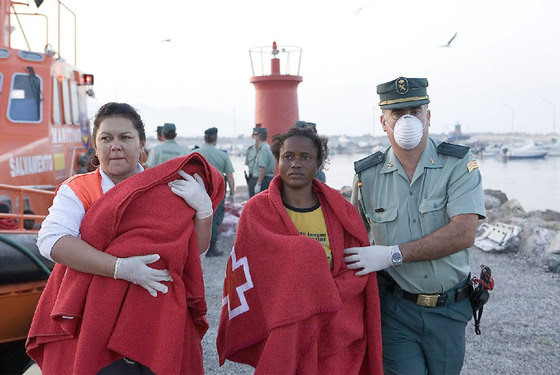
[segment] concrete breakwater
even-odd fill
[[[514,225],[521,228],[517,238],[509,242],[508,246],[502,251],[512,253],[525,258],[529,262],[537,266],[543,267],[551,272],[560,273],[560,212],[549,210],[542,211],[538,210],[526,212],[516,199],[509,200],[504,192],[493,190],[485,190],[485,203],[487,214],[485,222],[489,224],[502,223]]]

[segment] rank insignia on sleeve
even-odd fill
[[[478,164],[476,160],[473,160],[468,163],[467,164],[467,169],[469,173],[476,169],[478,169]]]

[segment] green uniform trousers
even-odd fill
[[[217,242],[219,235],[219,228],[222,223],[224,219],[225,203],[225,199],[222,199],[222,200],[215,210],[213,217],[212,225],[211,242]]]
[[[396,285],[394,290],[385,292],[381,302],[382,338],[384,374],[389,375],[416,375],[420,374],[441,375],[447,375],[460,374],[464,359],[465,351],[465,331],[467,323],[472,317],[472,309],[468,298],[448,306],[430,307],[419,306],[412,302],[403,298],[401,289]]]

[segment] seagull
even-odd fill
[[[355,15],[357,15],[363,10],[367,7],[373,4],[372,3],[371,1],[369,2],[368,3],[363,5],[362,7],[358,8],[356,12],[355,11]]]
[[[451,45],[452,41],[456,38],[457,34],[457,32],[455,32],[455,33],[447,43],[447,44],[439,46],[442,47],[451,47]]]

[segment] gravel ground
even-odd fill
[[[467,342],[466,356],[462,374],[508,374],[560,374],[560,327],[558,323],[560,316],[560,275],[550,273],[513,254],[500,254],[486,253],[477,249],[471,249],[471,266],[474,274],[479,275],[478,265],[483,264],[491,267],[495,282],[494,291],[490,292],[490,300],[485,306],[481,322],[481,335],[477,336],[471,319],[466,332]],[[217,246],[225,252],[222,257],[206,258],[203,262],[203,266],[210,327],[203,340],[205,370],[207,374],[253,374],[253,368],[228,361],[219,368],[215,342],[221,303],[223,281],[227,257],[234,241],[234,236],[225,237],[221,236]]]

